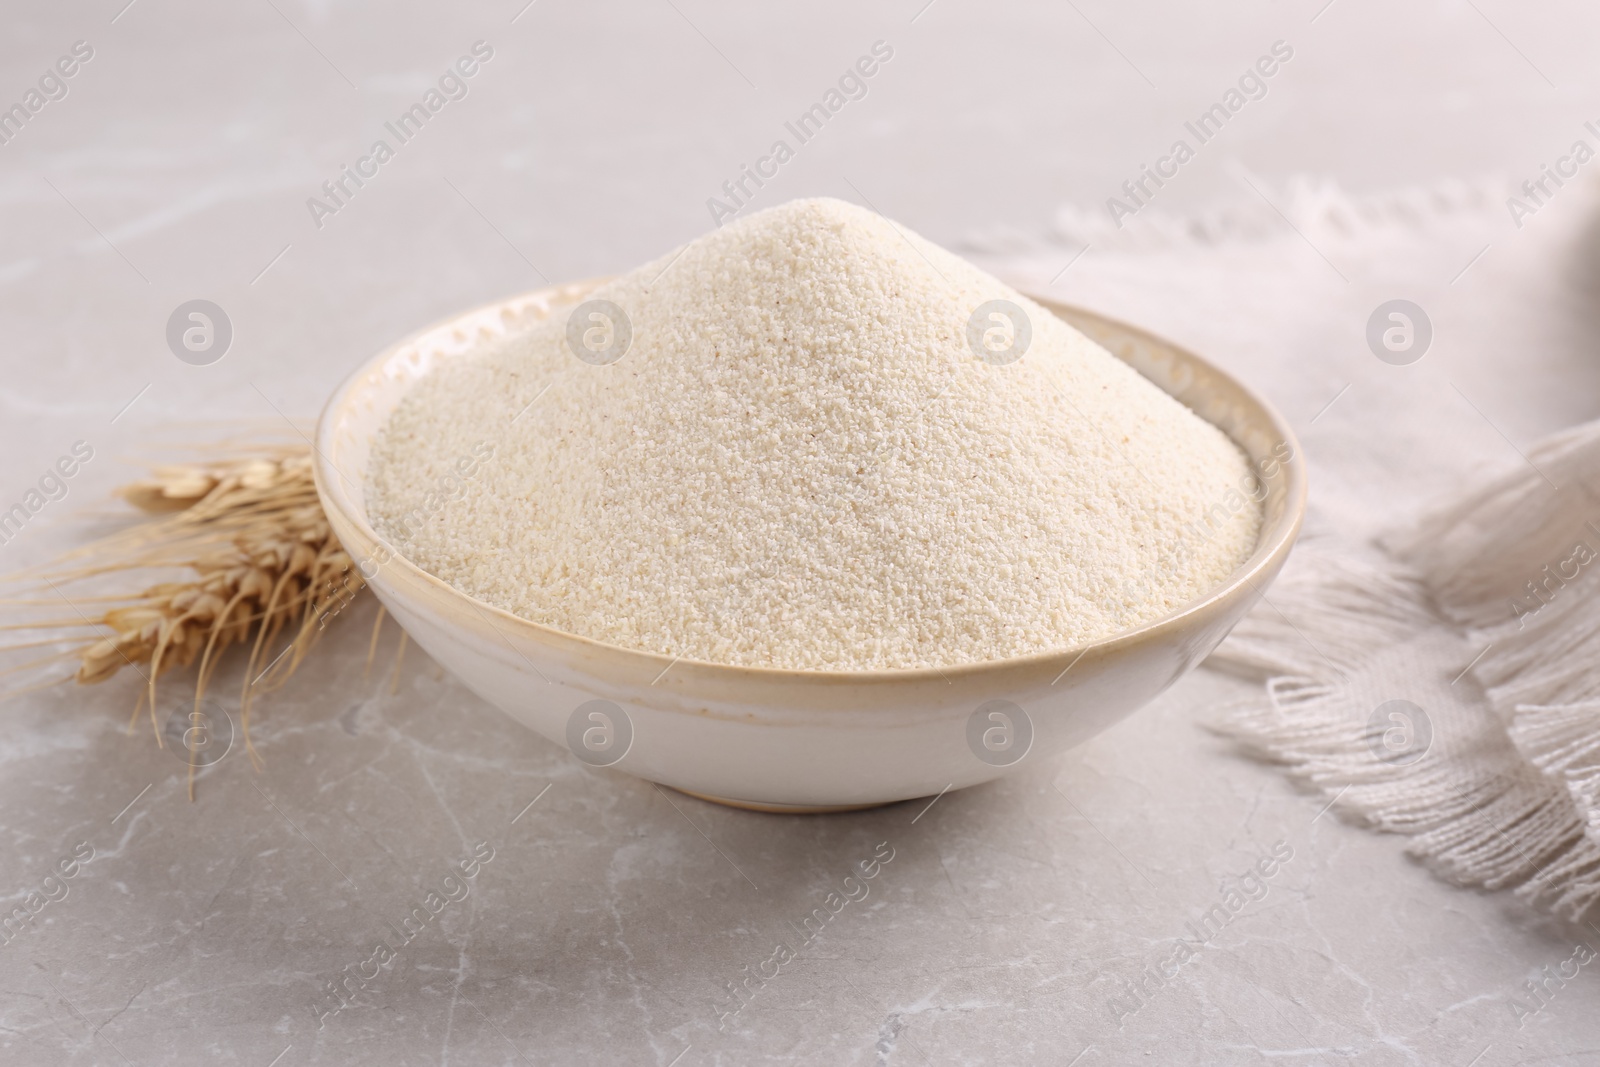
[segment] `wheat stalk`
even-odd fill
[[[77,658],[76,682],[101,683],[130,666],[146,679],[130,720],[130,730],[146,703],[158,745],[163,744],[156,716],[157,679],[170,670],[194,667],[194,705],[197,713],[222,656],[232,645],[250,645],[240,692],[240,716],[247,750],[257,767],[261,763],[248,734],[253,697],[282,686],[305,659],[326,625],[365,586],[359,572],[335,537],[320,506],[312,478],[310,447],[299,443],[263,446],[217,461],[157,466],[150,476],[120,488],[117,495],[152,518],[16,578],[54,597],[14,598],[9,603],[39,605],[65,602],[77,616],[5,627],[55,632],[54,639],[9,647],[15,649],[68,641],[69,650],[13,669],[25,669],[63,658]],[[186,568],[191,576],[150,585],[133,595],[74,599],[70,585],[103,575]],[[383,618],[381,608],[369,648],[369,668]],[[91,614],[81,605],[108,602],[112,605]],[[290,640],[268,661],[268,654],[285,634]],[[194,759],[190,759],[190,795],[193,799]]]

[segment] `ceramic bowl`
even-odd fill
[[[463,357],[486,341],[571,308],[599,281],[540,290],[457,316],[375,356],[340,385],[326,406],[317,428],[315,477],[331,525],[384,605],[423,649],[478,695],[592,766],[607,766],[716,801],[773,812],[843,810],[926,796],[979,783],[1050,757],[1091,737],[1151,700],[1203,660],[1256,601],[1281,568],[1301,525],[1307,488],[1304,463],[1290,428],[1273,410],[1227,374],[1177,345],[1088,311],[1038,300],[1227,434],[1265,471],[1264,521],[1254,554],[1221,586],[1163,618],[1094,643],[1043,654],[931,670],[805,671],[721,665],[617,647],[530,622],[463,594],[405,559],[375,533],[365,507],[365,484],[371,443],[406,390],[442,361]]]

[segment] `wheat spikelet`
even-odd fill
[[[308,445],[264,446],[216,461],[157,466],[148,477],[120,488],[117,495],[153,518],[70,553],[51,565],[16,576],[41,596],[9,602],[38,605],[64,602],[78,616],[21,624],[8,629],[43,629],[74,647],[16,670],[64,658],[77,658],[76,682],[101,683],[129,666],[146,679],[130,727],[146,703],[158,744],[162,743],[156,712],[157,679],[170,670],[194,667],[194,703],[197,712],[224,652],[234,645],[250,646],[239,700],[246,751],[260,764],[248,735],[252,698],[282,685],[303,661],[327,624],[366,584],[333,534],[315,493]],[[106,575],[178,568],[192,572],[182,579],[155,583],[132,595],[75,599],[67,590],[75,583]],[[268,654],[287,635],[287,644],[269,660]],[[91,614],[82,604],[111,604]],[[375,652],[380,613],[371,642]],[[41,640],[12,649],[53,643]]]

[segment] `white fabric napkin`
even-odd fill
[[[1113,314],[1192,346],[1268,397],[1295,425],[1312,472],[1311,507],[1305,535],[1282,576],[1208,665],[1261,679],[1260,698],[1215,712],[1211,725],[1323,793],[1337,813],[1377,829],[1410,835],[1409,850],[1454,884],[1513,889],[1534,905],[1576,918],[1600,897],[1600,603],[1600,424],[1585,424],[1600,414],[1600,259],[1594,250],[1595,189],[1572,183],[1533,218],[1514,219],[1503,181],[1359,197],[1305,180],[1282,189],[1241,174],[1247,200],[1207,217],[1184,219],[1144,212],[1117,228],[1103,211],[1065,209],[1044,238],[990,232],[962,249],[1021,287]],[[1401,298],[1421,307],[1433,331],[1430,345],[1414,363],[1381,359],[1368,340],[1368,323],[1380,306]]]

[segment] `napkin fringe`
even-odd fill
[[[1589,701],[1570,705],[1541,706],[1533,705],[1521,707],[1509,732],[1513,741],[1529,762],[1542,771],[1563,781],[1585,823],[1585,831],[1591,840],[1600,840],[1600,728],[1600,702]]]
[[[1483,640],[1484,650],[1470,671],[1507,727],[1508,736],[1526,761],[1565,789],[1590,842],[1600,847],[1600,603],[1595,576],[1600,570],[1600,420],[1558,432],[1528,450],[1526,462],[1425,516],[1416,526],[1389,539],[1393,554],[1417,569],[1442,613]]]
[[[1394,564],[1358,562],[1303,544],[1263,605],[1251,614],[1207,663],[1265,680],[1267,699],[1226,707],[1209,728],[1239,744],[1249,755],[1284,766],[1288,775],[1322,795],[1336,815],[1370,828],[1410,836],[1407,851],[1451,884],[1512,890],[1524,900],[1574,919],[1600,899],[1600,848],[1585,832],[1588,826],[1568,790],[1519,757],[1511,739],[1496,727],[1460,751],[1431,751],[1415,764],[1399,765],[1379,759],[1367,708],[1357,705],[1346,676],[1373,653],[1439,622],[1428,605],[1427,589],[1417,576]],[[1557,725],[1570,721],[1548,716],[1527,727],[1548,749],[1591,760],[1597,749],[1577,743]],[[1600,767],[1589,761],[1585,787],[1600,790]]]
[[[1463,628],[1508,632],[1551,628],[1544,609],[1577,598],[1572,587],[1588,580],[1600,559],[1600,422],[1582,423],[1545,439],[1527,451],[1526,461],[1454,500],[1437,506],[1414,525],[1384,539],[1385,547],[1415,570],[1444,614]]]
[[[1371,235],[1424,232],[1440,225],[1459,227],[1464,215],[1498,224],[1503,221],[1508,184],[1502,176],[1488,175],[1472,180],[1449,179],[1432,185],[1357,194],[1342,189],[1336,181],[1318,176],[1295,175],[1278,184],[1240,170],[1240,199],[1198,214],[1171,210],[1158,200],[1131,216],[1113,218],[1107,204],[1062,204],[1044,235],[1017,228],[992,227],[968,234],[957,246],[963,251],[980,256],[1014,256],[1036,254],[1044,250],[1093,247],[1103,252],[1139,252],[1180,248],[1209,248],[1294,236],[1295,229],[1311,234],[1313,240],[1358,240]]]

